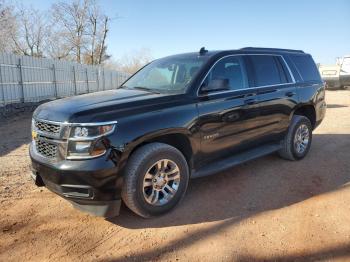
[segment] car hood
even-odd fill
[[[34,118],[52,121],[77,123],[92,122],[114,121],[122,114],[123,116],[132,114],[135,110],[139,111],[151,106],[168,101],[168,95],[164,94],[158,94],[142,90],[128,89],[115,89],[76,96],[53,101],[40,105],[35,111],[33,115]]]

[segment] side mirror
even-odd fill
[[[201,88],[201,91],[204,92],[210,92],[224,90],[229,90],[229,80],[227,79],[212,79],[207,85],[203,85]]]

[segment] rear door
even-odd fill
[[[250,55],[246,57],[253,76],[254,86],[257,91],[257,96],[259,103],[259,107],[260,113],[258,119],[260,128],[257,130],[260,143],[276,140],[280,140],[284,136],[285,132],[288,128],[290,120],[290,116],[298,101],[296,89],[295,81],[282,55]]]

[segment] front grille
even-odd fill
[[[58,153],[58,149],[57,145],[41,140],[37,140],[39,139],[35,140],[36,151],[41,155],[47,158],[56,158]]]
[[[35,121],[35,126],[37,130],[46,133],[51,134],[55,134],[55,135],[59,134],[61,126],[57,124],[55,124],[39,121]]]

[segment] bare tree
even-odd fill
[[[72,48],[71,52],[73,52],[75,57],[75,62],[82,63],[82,55],[84,48],[86,48],[87,41],[86,40],[86,33],[88,21],[88,11],[91,0],[75,0],[72,2],[61,2],[54,4],[53,3],[52,12],[54,19],[55,24],[61,33],[62,38],[61,41],[63,41],[65,45],[73,47]]]
[[[89,35],[91,39],[90,53],[89,58],[89,64],[95,64],[96,54],[95,56],[96,47],[96,43],[98,31],[98,23],[100,16],[100,12],[98,7],[95,3],[93,6],[89,8]]]
[[[60,42],[64,48],[59,48],[65,52],[54,56],[59,57],[71,58],[73,55],[76,62],[90,64],[100,64],[109,57],[106,53],[106,41],[110,19],[110,18],[103,13],[95,0],[75,0],[72,2],[59,2],[53,5],[52,10],[55,26],[55,36],[60,35]],[[56,49],[55,47],[50,47],[52,51]],[[55,46],[56,40],[51,43]]]
[[[106,44],[106,40],[109,29],[108,27],[111,20],[108,16],[103,14],[98,6],[95,1],[92,1],[89,7],[89,19],[87,29],[87,34],[89,37],[90,46],[89,44],[88,47],[89,49],[85,56],[84,62],[88,64],[100,64],[104,61],[111,57],[105,53],[107,48]]]
[[[102,36],[101,39],[99,46],[99,57],[98,64],[101,64],[106,60],[110,58],[110,55],[107,55],[106,50],[107,49],[106,42],[107,34],[109,30],[108,26],[109,24],[110,19],[108,16],[104,16],[103,23],[103,27],[101,31]]]
[[[49,29],[48,26],[48,21],[46,15],[42,12],[31,7],[26,7],[22,5],[18,5],[16,8],[17,26],[17,30],[11,32],[11,37],[14,44],[14,52],[20,54],[24,55],[28,55],[38,57],[43,57],[44,53],[45,43],[48,36]]]
[[[12,11],[13,10],[12,6],[9,6],[5,1],[1,0],[0,1],[0,52],[11,52],[12,50],[12,37],[11,37],[16,31],[16,19]]]
[[[119,59],[115,61],[110,61],[104,65],[108,68],[114,69],[132,74],[148,63],[153,60],[150,49],[145,48],[141,48],[123,56]]]
[[[62,0],[53,4],[50,12],[40,11],[22,4],[18,4],[13,8],[4,3],[7,0],[0,0],[0,51],[13,52],[19,54],[40,57],[48,57],[58,59],[63,59],[88,64],[101,64],[110,58],[107,52],[107,46],[106,42],[109,32],[109,26],[112,19],[102,11],[96,0],[76,0],[68,1]]]
[[[75,60],[75,58],[72,54],[73,48],[75,48],[66,41],[64,41],[65,37],[64,33],[57,31],[52,30],[54,31],[51,31],[46,42],[45,46],[46,56],[51,58],[60,60],[62,59],[71,61]]]

